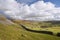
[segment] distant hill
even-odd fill
[[[8,25],[13,24],[13,22],[6,18],[4,15],[0,14],[0,23],[6,24],[10,24]]]

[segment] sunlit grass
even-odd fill
[[[0,39],[3,40],[60,40],[60,38],[59,37],[50,35],[38,33],[31,32],[24,30],[21,26],[17,24],[11,25],[4,25],[0,23]]]
[[[51,23],[45,23],[47,24],[43,23],[35,22],[23,21],[14,21],[12,20],[15,24],[8,25],[0,23],[0,40],[60,40],[60,37],[55,36],[46,34],[38,33],[31,32],[24,29],[19,25],[22,24],[26,26],[28,28],[34,30],[42,30],[51,31],[55,33],[59,32],[60,29],[57,27],[51,27]],[[45,25],[48,26],[50,27],[45,28],[41,28],[42,24],[44,27]]]

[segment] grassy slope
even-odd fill
[[[59,31],[60,33],[60,21],[54,21],[42,22],[36,22],[23,20],[24,21],[20,20],[15,20],[14,22],[16,23],[25,25],[27,28],[34,30],[41,30],[52,31],[54,34],[55,36]],[[45,27],[42,27],[43,26]]]
[[[60,37],[50,35],[37,33],[27,31],[23,29],[20,25],[16,24],[12,24],[10,25],[5,23],[5,24],[0,22],[0,40],[60,40]],[[18,22],[25,25],[27,25],[28,23],[31,24],[29,22],[28,20],[28,22],[22,21]],[[0,20],[6,21],[5,20],[7,19],[3,17],[3,19],[1,16]],[[30,25],[28,25],[30,26],[32,25]]]
[[[9,25],[0,23],[0,40],[60,40],[60,37],[50,35],[46,34],[43,34],[31,32],[24,30],[21,26],[17,24],[13,24]],[[31,23],[28,22],[22,21],[18,23],[20,23],[26,25],[29,23],[29,24]],[[28,25],[30,26],[32,25]],[[33,23],[34,23],[34,22],[33,21]]]
[[[0,40],[60,40],[60,38],[58,37],[45,34],[41,34],[37,33],[29,32],[25,30],[20,26],[18,24],[10,25],[4,25],[0,23]]]

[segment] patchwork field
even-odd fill
[[[26,27],[33,30],[43,30],[55,32],[55,33],[60,32],[60,21],[46,21],[48,22],[44,21],[46,22],[41,22],[29,21],[13,21],[19,24],[22,24]]]

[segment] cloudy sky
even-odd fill
[[[12,18],[16,19],[29,20],[36,20],[41,21],[44,20],[42,21],[49,20],[60,20],[60,0],[0,0],[0,13]]]

